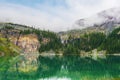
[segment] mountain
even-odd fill
[[[105,10],[99,13],[88,18],[82,19],[76,21],[73,27],[75,27],[73,29],[89,28],[87,27],[92,28],[96,29],[94,28],[101,29],[111,31],[115,26],[119,26],[120,24],[120,8],[110,8],[112,9]]]
[[[60,45],[60,41],[56,34],[54,32],[46,31],[41,30],[37,29],[27,26],[18,24],[8,23],[0,23],[0,58],[3,57],[3,58],[7,56],[5,55],[13,55],[18,54],[18,56],[19,56],[21,60],[18,65],[19,66],[19,70],[24,71],[35,70],[37,66],[36,67],[37,63],[37,59],[39,55],[39,53],[45,52],[46,51],[50,51],[52,49],[56,50],[57,52],[56,48],[59,49],[58,45],[59,47]],[[23,67],[28,67],[27,69]],[[32,67],[34,66],[34,68]],[[34,65],[33,64],[34,62]]]
[[[75,38],[79,38],[80,36],[85,34],[85,33],[100,32],[105,33],[107,35],[114,30],[114,29],[119,27],[120,25],[120,8],[110,8],[112,9],[105,10],[94,15],[90,17],[82,19],[80,19],[76,21],[75,22],[72,27],[71,30],[69,30],[65,32],[59,32],[59,34],[62,38],[63,39],[65,40],[68,39],[69,36],[73,36]]]

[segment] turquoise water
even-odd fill
[[[14,72],[15,73],[7,71],[3,72],[0,73],[0,79],[3,80],[120,80],[120,56],[108,56],[104,59],[99,59],[95,60],[91,58],[87,57],[86,58],[82,58],[78,56],[73,56],[74,55],[70,56],[53,56],[45,57],[39,56],[38,63],[39,66],[37,71],[33,72],[26,73]]]

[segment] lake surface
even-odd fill
[[[13,72],[8,72],[0,73],[1,74],[0,78],[1,76],[0,80],[120,80],[120,56],[107,56],[107,57],[102,59],[98,58],[97,60],[87,57],[86,58],[82,58],[79,56],[75,56],[71,55],[73,56],[53,56],[45,57],[39,56],[38,63],[39,66],[37,71],[36,72],[24,73],[20,73],[16,72],[12,73]]]

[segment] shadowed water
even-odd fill
[[[73,56],[68,55],[70,56],[53,56],[45,57],[39,56],[38,61],[38,66],[39,66],[37,71],[33,72],[26,73],[16,72],[11,72],[7,71],[0,73],[1,74],[0,79],[3,80],[120,80],[120,56],[108,56],[104,59],[99,59],[95,60],[91,58],[87,57],[86,58],[82,58],[79,56]]]

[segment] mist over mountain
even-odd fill
[[[73,26],[73,29],[78,29],[90,27],[97,27],[105,29],[108,29],[109,27],[109,29],[113,27],[114,26],[119,26],[120,24],[120,8],[119,7],[117,8],[113,8],[106,10],[103,11],[92,16],[88,18],[82,19],[77,20]]]

